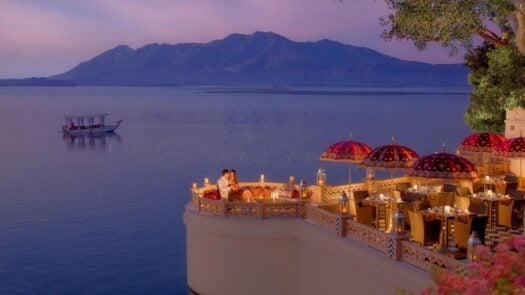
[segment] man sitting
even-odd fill
[[[228,197],[230,192],[229,177],[229,170],[227,169],[223,169],[222,174],[222,175],[217,181],[217,187],[220,193],[221,197],[222,200],[227,201],[228,201]]]

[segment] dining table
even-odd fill
[[[478,214],[471,212],[467,210],[460,210],[456,208],[446,208],[449,206],[445,206],[445,210],[441,207],[428,208],[427,210],[422,210],[423,218],[426,220],[432,220],[434,219],[445,220],[441,230],[445,230],[446,236],[444,243],[447,248],[449,243],[448,238],[451,233],[451,223],[456,219],[460,218],[469,219]],[[445,212],[443,217],[443,211]]]
[[[485,193],[479,192],[481,193],[477,193],[472,196],[472,201],[475,200],[480,201],[486,204],[487,205],[488,223],[488,227],[490,228],[494,228],[497,224],[497,218],[498,204],[500,200],[500,199],[504,197],[502,194],[496,193]]]

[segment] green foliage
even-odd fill
[[[471,73],[469,79],[470,84],[475,87],[470,97],[471,103],[465,115],[465,121],[469,127],[477,131],[489,131],[500,132],[504,131],[505,110],[509,108],[514,108],[519,106],[523,106],[523,97],[525,93],[525,57],[519,53],[516,47],[511,45],[506,47],[495,48],[485,43],[465,56],[466,62],[471,69]]]
[[[412,40],[417,48],[421,50],[426,49],[428,42],[439,42],[442,46],[451,50],[451,54],[457,53],[458,47],[472,48],[472,37],[483,27],[483,21],[487,14],[485,0],[450,0],[446,1],[440,0],[384,0],[393,12],[386,18],[381,18],[380,22],[385,29],[382,35],[385,40]]]

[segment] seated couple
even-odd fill
[[[249,189],[241,188],[239,185],[236,171],[234,170],[223,169],[222,175],[217,182],[217,186],[221,196],[221,199],[231,201],[252,202],[256,202],[250,190]]]

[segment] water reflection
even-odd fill
[[[106,133],[83,135],[76,135],[64,134],[63,139],[67,146],[71,150],[97,150],[110,151],[113,144],[121,144],[122,140],[121,136],[115,132]]]

